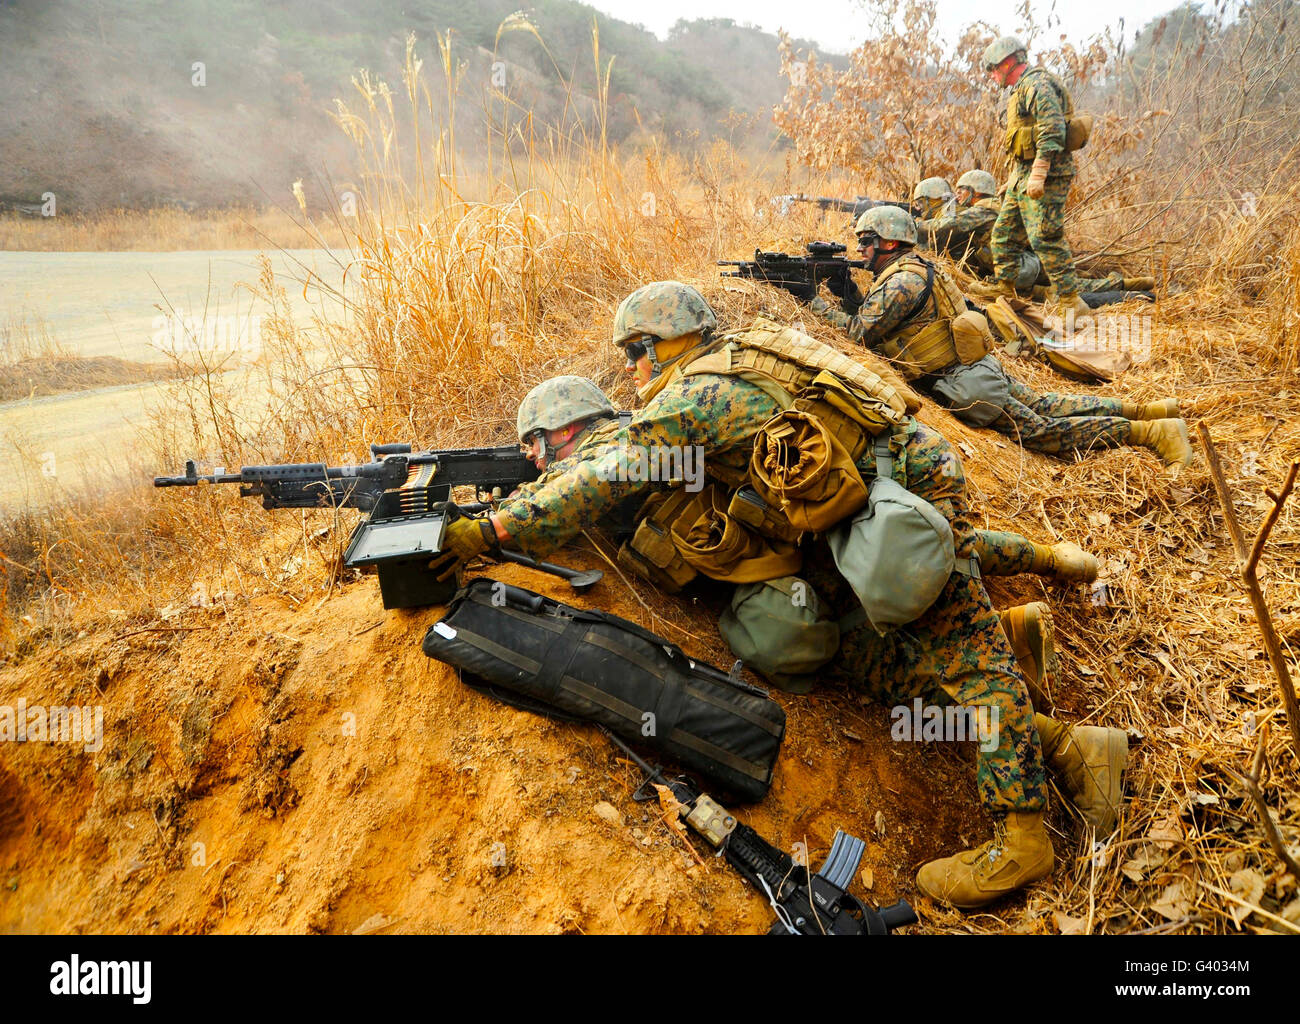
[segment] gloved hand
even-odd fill
[[[846,273],[841,275],[835,275],[827,279],[827,286],[831,293],[841,300],[841,305],[847,312],[856,313],[863,303],[864,298],[859,288],[849,275]]]
[[[1040,156],[1035,159],[1025,186],[1025,195],[1033,199],[1041,199],[1044,194],[1046,180],[1050,166],[1050,157]]]
[[[806,282],[783,281],[779,282],[772,282],[787,291],[801,301],[808,302],[816,298],[816,286]]]
[[[471,558],[499,545],[496,533],[489,518],[475,519],[462,516],[449,522],[444,529],[441,552],[428,565],[438,580],[445,580],[464,566]]]

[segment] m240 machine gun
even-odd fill
[[[184,476],[154,478],[155,487],[190,487],[205,484],[240,484],[240,497],[260,497],[264,508],[356,508],[367,513],[353,530],[343,556],[344,567],[377,571],[385,609],[406,608],[447,603],[457,586],[454,576],[440,582],[428,568],[429,561],[440,552],[445,525],[458,514],[484,512],[488,504],[452,505],[451,488],[473,485],[477,498],[503,496],[540,473],[516,445],[471,449],[413,452],[409,443],[370,445],[372,460],[366,464],[330,467],[322,463],[307,463],[245,466],[235,473],[198,474],[193,460],[187,461]],[[504,559],[565,577],[579,591],[599,580],[599,573],[582,573],[535,561],[515,552],[503,552]]]

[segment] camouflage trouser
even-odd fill
[[[1046,803],[1044,766],[1027,686],[982,582],[955,572],[933,605],[917,620],[883,637],[867,625],[845,632],[838,655],[822,673],[867,692],[875,699],[897,705],[917,697],[940,706],[951,704],[997,711],[996,745],[986,751],[977,745],[977,787],[981,800],[992,813],[1042,809]],[[956,456],[948,442],[935,432],[920,426],[906,454],[909,489],[931,501],[952,526],[957,558],[968,558],[982,547],[962,486],[956,494],[951,486]],[[825,539],[818,538],[807,551],[801,576],[808,580],[838,618],[860,607],[856,595],[838,571]],[[933,493],[924,483],[937,481]]]
[[[990,426],[1027,449],[1052,454],[1103,447],[1115,447],[1127,444],[1131,435],[1131,423],[1119,415],[1122,403],[1117,399],[1047,393],[1041,395],[1007,375],[1012,401],[1003,409],[1006,415],[999,418]]]
[[[1029,198],[1022,191],[1027,175],[1021,174],[1017,184],[1008,189],[991,233],[991,244],[996,278],[1014,285],[1018,270],[1017,253],[1029,248],[1037,255],[1047,276],[1059,293],[1076,294],[1081,290],[1074,269],[1070,250],[1064,235],[1064,207],[1073,175],[1056,175],[1048,177],[1043,197],[1037,200]]]
[[[980,569],[984,576],[1008,576],[1039,571],[1035,567],[1035,544],[1019,534],[1007,532],[976,530],[976,552],[980,560]]]

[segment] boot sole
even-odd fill
[[[1025,614],[1024,618],[1027,640],[1040,667],[1040,677],[1037,684],[1050,696],[1053,682],[1057,677],[1058,661],[1054,643],[1054,625],[1049,605],[1045,602],[1031,602],[1025,606]]]

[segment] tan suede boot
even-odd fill
[[[1100,565],[1099,560],[1072,542],[1063,541],[1051,546],[1033,543],[1034,553],[1029,571],[1042,575],[1054,575],[1064,581],[1092,582],[1098,577]]]
[[[1075,316],[1093,316],[1093,309],[1076,293],[1061,293],[1056,297],[1060,315],[1064,318],[1071,310]]]
[[[1113,832],[1117,825],[1122,796],[1122,772],[1127,761],[1128,743],[1127,734],[1121,729],[1091,726],[1067,726],[1041,714],[1035,714],[1034,721],[1039,734],[1046,764],[1057,773],[1072,801],[1087,822],[1104,835]]]
[[[1181,417],[1177,398],[1167,398],[1160,401],[1142,404],[1138,403],[1123,402],[1120,414],[1123,418],[1131,420],[1156,420]]]
[[[995,822],[995,837],[978,848],[927,863],[918,872],[917,885],[925,895],[964,910],[982,907],[1013,891],[1050,874],[1054,866],[1054,856],[1051,843],[1043,824],[1043,812],[1022,812],[1010,812]]]
[[[1024,605],[1013,607],[999,613],[1002,628],[1010,643],[1020,668],[1029,683],[1031,699],[1035,707],[1047,707],[1052,682],[1057,672],[1057,659],[1054,644],[1054,627],[1049,606],[1044,602],[1033,602]]]
[[[972,295],[993,300],[1003,296],[1010,298],[1015,298],[1017,294],[1013,283],[995,279],[987,282],[973,281],[967,286],[966,291]]]
[[[1192,464],[1193,456],[1189,441],[1187,425],[1184,420],[1175,418],[1130,421],[1132,430],[1130,444],[1150,448],[1159,454],[1167,467],[1179,467]]]
[[[1150,276],[1133,276],[1123,275],[1123,286],[1122,290],[1131,291],[1154,291],[1156,284],[1155,278]]]

